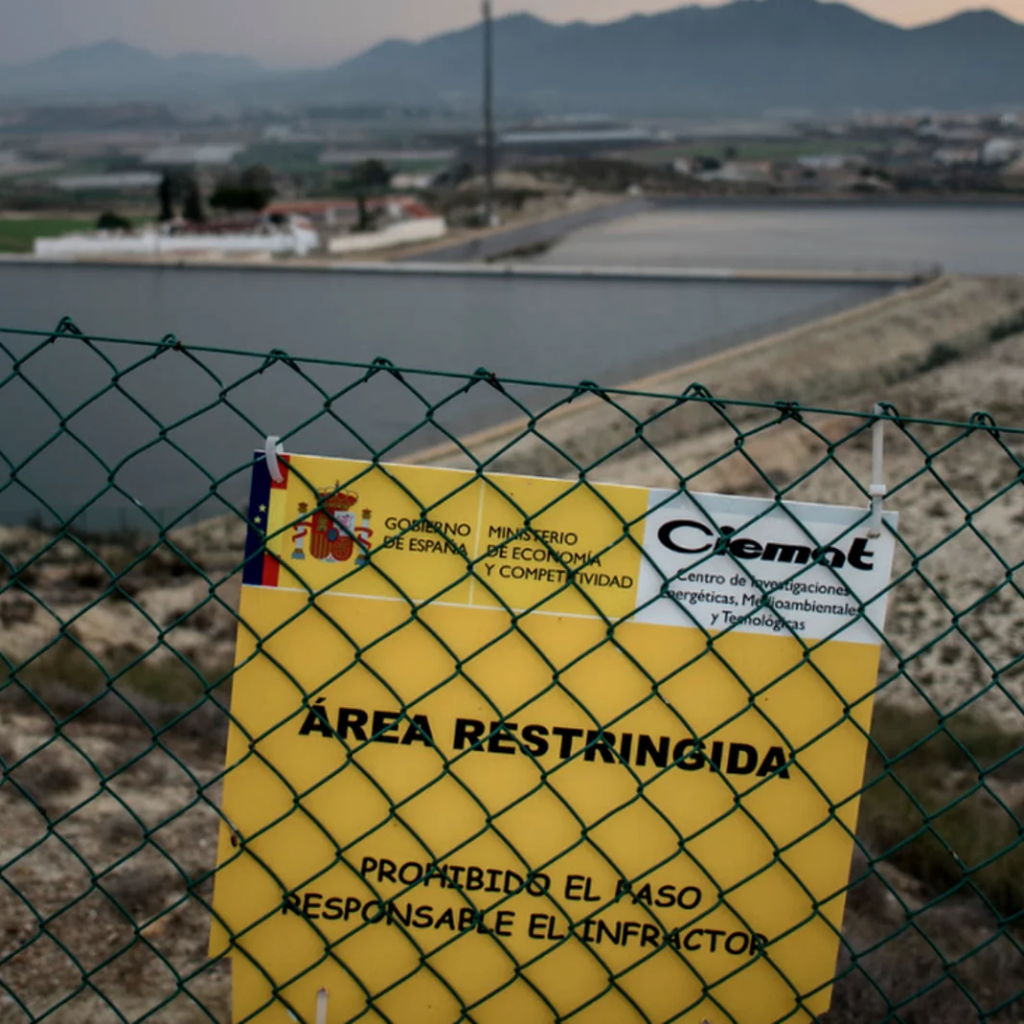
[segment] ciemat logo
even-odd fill
[[[706,554],[715,556],[728,555],[736,559],[803,565],[819,562],[835,569],[847,567],[863,571],[871,571],[874,567],[874,552],[870,549],[868,540],[863,538],[854,539],[847,549],[835,545],[815,548],[810,545],[758,540],[733,536],[738,532],[736,528],[727,526],[721,527],[720,534],[705,524],[695,520],[673,520],[663,524],[658,531],[658,540],[666,548],[676,553],[692,555]]]

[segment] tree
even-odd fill
[[[276,194],[273,176],[270,170],[264,165],[254,165],[243,170],[240,180],[243,189],[249,192],[254,201],[253,209],[263,209],[269,204]]]
[[[160,206],[159,219],[162,223],[174,219],[174,183],[170,173],[165,171],[158,187],[158,201]]]
[[[133,226],[130,220],[112,211],[105,211],[99,217],[96,225],[98,230],[115,230],[124,231],[131,230]]]
[[[190,174],[182,179],[181,190],[183,197],[183,207],[182,214],[185,220],[191,223],[204,223],[206,218],[202,203],[201,191],[195,176]]]
[[[158,198],[160,206],[159,218],[162,223],[175,219],[175,209],[180,203],[183,218],[192,223],[201,223],[205,221],[200,187],[194,173],[187,171],[165,171],[158,188]]]
[[[350,185],[355,195],[358,207],[358,220],[357,231],[367,231],[371,226],[367,206],[367,200],[370,195],[379,194],[389,187],[392,175],[381,161],[374,159],[369,159],[353,166],[350,175]]]
[[[465,161],[450,166],[435,175],[431,184],[433,188],[454,189],[463,183],[472,179],[476,173],[471,163]]]
[[[264,165],[254,165],[243,170],[240,174],[233,172],[221,177],[210,200],[210,206],[231,211],[258,211],[264,209],[273,198],[276,192],[271,172]]]

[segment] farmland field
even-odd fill
[[[26,253],[32,251],[34,241],[38,237],[56,236],[69,233],[89,230],[95,226],[95,218],[47,217],[43,218],[8,219],[0,217],[0,252],[11,253]]]

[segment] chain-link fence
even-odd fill
[[[262,995],[239,1019],[315,1019],[317,1009],[292,997],[301,978],[330,966],[355,992],[355,1012],[327,1006],[328,1020],[408,1020],[394,1000],[403,987],[437,983],[444,1000],[423,1003],[422,1020],[508,1020],[508,993],[527,992],[528,1020],[812,1020],[824,984],[808,987],[784,952],[787,935],[818,926],[839,936],[836,983],[827,1022],[1024,1020],[1024,780],[1022,632],[1024,628],[1024,433],[981,414],[963,423],[908,418],[889,405],[879,415],[726,400],[695,384],[680,394],[515,380],[482,370],[464,375],[191,346],[171,337],[152,343],[87,337],[67,320],[52,334],[0,332],[0,548],[0,1013],[3,1022],[232,1020],[231,973],[255,976]],[[406,790],[377,776],[378,816],[363,826],[418,836],[425,868],[389,886],[370,878],[362,901],[376,900],[388,935],[408,949],[400,965],[381,964],[379,919],[357,915],[341,936],[310,908],[309,892],[329,869],[358,862],[359,840],[330,837],[329,857],[285,881],[269,868],[249,882],[309,934],[318,954],[285,974],[247,953],[246,936],[226,930],[219,941],[232,962],[208,955],[218,870],[259,849],[256,837],[223,818],[223,789],[246,766],[281,772],[268,753],[277,734],[315,731],[333,765],[305,791],[289,789],[284,820],[317,818],[316,790],[363,778],[370,747],[398,722],[406,739],[424,709],[376,657],[385,633],[366,636],[353,626],[324,678],[291,679],[298,697],[288,714],[259,736],[235,716],[229,770],[224,769],[235,666],[235,631],[256,639],[243,664],[273,656],[265,626],[239,620],[239,594],[277,535],[290,540],[335,496],[354,493],[367,472],[400,479],[391,463],[409,461],[467,470],[456,490],[485,482],[513,510],[509,538],[527,543],[554,576],[534,606],[510,605],[474,555],[437,532],[438,511],[458,495],[403,489],[415,512],[394,525],[390,541],[434,540],[454,574],[429,595],[408,593],[386,636],[425,629],[449,659],[430,684],[439,695],[475,684],[498,636],[456,643],[430,617],[464,584],[492,594],[501,634],[545,654],[534,624],[550,600],[593,601],[582,576],[643,528],[647,510],[630,516],[601,497],[603,483],[657,486],[676,494],[730,493],[767,499],[772,509],[802,501],[862,508],[869,523],[873,425],[885,422],[887,509],[900,512],[895,559],[876,687],[845,703],[814,642],[792,635],[794,659],[749,697],[752,706],[799,668],[814,667],[819,692],[836,698],[832,730],[870,731],[864,780],[837,805],[823,804],[807,834],[856,825],[852,869],[838,888],[809,900],[807,914],[778,936],[747,927],[742,960],[711,976],[685,943],[668,943],[674,924],[654,900],[636,905],[646,874],[613,862],[623,888],[584,909],[593,920],[628,904],[657,938],[650,945],[592,941],[578,910],[553,893],[536,894],[558,937],[527,957],[484,919],[510,905],[504,875],[491,896],[451,870],[467,847],[423,840]],[[610,791],[627,777],[633,791],[598,822],[577,814],[574,833],[549,857],[515,849],[524,889],[572,850],[602,851],[604,830],[618,827],[695,754],[730,801],[718,824],[750,816],[756,790],[786,769],[808,776],[809,751],[823,736],[786,737],[787,754],[747,791],[722,766],[721,724],[684,723],[692,745],[643,775],[623,747],[620,714],[584,707],[593,727],[555,768],[511,732],[551,690],[566,689],[573,665],[541,659],[541,681],[511,708],[487,705],[488,731],[416,778],[416,790],[450,793],[452,818],[469,813],[453,795],[474,745],[525,756],[533,797],[562,797],[562,774],[585,762],[609,770],[595,786]],[[313,451],[370,463],[324,493],[272,531],[245,499],[267,435],[279,435],[287,451]],[[746,673],[730,666],[729,633],[694,623],[701,649],[653,674],[641,657],[630,663],[646,682],[630,710],[672,706],[671,683],[683,670],[726,671],[741,686]],[[542,519],[579,494],[591,496],[619,528],[620,537],[573,565]],[[394,709],[366,734],[320,712],[317,700],[355,671],[371,675]],[[790,863],[791,847],[771,841],[762,864],[737,881],[703,862],[704,901],[688,918],[699,928],[736,909],[738,887]],[[468,926],[426,936],[400,908],[435,901],[440,885],[469,910]],[[629,654],[629,615],[594,606],[602,633],[576,660]],[[503,473],[535,474],[567,481],[546,506],[530,507],[501,483]],[[453,965],[475,942],[493,948],[502,968],[470,986],[452,983]],[[473,791],[476,835],[500,831],[516,802]],[[587,981],[567,997],[561,950],[585,948]],[[790,1010],[768,1017],[756,1009],[766,977],[789,992]],[[699,860],[703,827],[672,822],[681,857]],[[827,548],[787,565],[787,585],[829,565]],[[339,554],[336,579],[382,571],[374,551],[357,561]],[[668,959],[697,985],[672,989],[644,967]],[[302,591],[296,618],[319,616],[329,585]],[[719,538],[709,554],[745,572],[743,552]],[[466,434],[465,424],[515,419],[520,426]],[[770,593],[733,623],[765,612]],[[746,976],[748,1010],[734,1011]]]

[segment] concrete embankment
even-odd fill
[[[520,439],[527,420],[519,420],[466,437],[462,444],[479,460],[496,459],[495,469],[556,476],[575,471],[549,442],[586,466],[620,448],[635,428],[619,408],[644,421],[672,405],[672,398],[699,381],[710,393],[743,402],[791,401],[834,408],[866,408],[886,397],[893,385],[912,378],[934,362],[964,357],[986,346],[991,328],[1021,313],[1024,306],[1024,279],[944,277],[881,300],[623,385],[624,389],[641,395],[613,396],[614,405],[595,395],[585,395],[543,417],[544,442],[529,432]],[[712,407],[693,404],[649,423],[644,430],[645,441],[655,445],[672,444],[720,425],[722,417]],[[466,455],[452,444],[421,453],[420,459],[430,464],[467,464]],[[640,454],[633,443],[603,464],[603,477],[620,476],[619,466]],[[966,415],[972,399],[964,395]]]
[[[941,272],[938,268],[918,270],[826,269],[815,268],[799,269],[740,269],[714,266],[677,268],[673,267],[593,266],[555,265],[526,262],[451,262],[438,260],[433,262],[392,262],[372,261],[309,265],[306,269],[327,269],[346,274],[538,279],[551,280],[607,280],[612,281],[726,283],[871,285],[889,287],[901,287],[924,283],[937,278]]]

